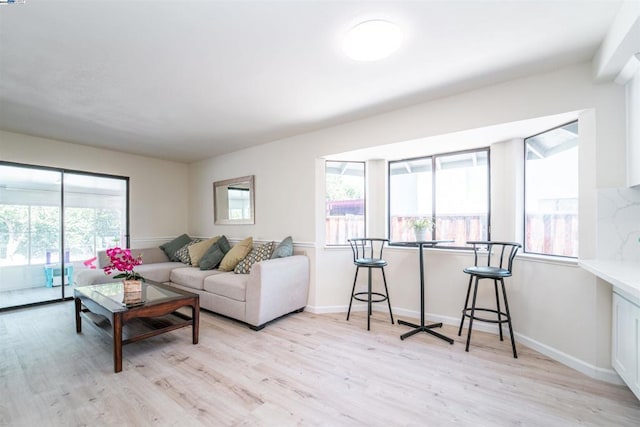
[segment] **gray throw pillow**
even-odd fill
[[[214,244],[216,244],[220,247],[224,254],[228,253],[231,248],[230,243],[229,245],[228,241],[224,235],[220,237],[220,239]]]
[[[271,256],[271,259],[282,258],[294,255],[293,254],[293,241],[291,236],[288,236],[278,245]]]
[[[198,266],[199,266],[200,270],[210,270],[216,268],[220,263],[224,257],[226,253],[230,250],[230,246],[225,236],[222,236],[219,240],[210,247],[200,259]]]
[[[180,262],[180,259],[176,256],[177,251],[186,245],[191,242],[192,239],[186,234],[181,234],[183,235],[177,237],[171,241],[164,244],[159,247],[164,251],[171,261]]]

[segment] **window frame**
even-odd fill
[[[579,120],[575,119],[559,125],[550,128],[532,135],[523,138],[523,153],[522,158],[523,162],[522,169],[522,250],[523,254],[538,256],[551,257],[555,259],[575,260],[579,259],[579,255],[574,256],[562,255],[548,253],[528,251],[527,248],[527,207],[526,203],[527,189],[527,140],[566,126],[575,123],[578,125],[578,150],[579,148],[579,140],[580,136],[579,129]],[[578,213],[578,231],[580,226],[579,215],[579,210]],[[579,191],[578,193],[578,206],[579,204]],[[580,243],[578,238],[578,249]],[[578,163],[578,169],[580,166]]]
[[[464,154],[469,153],[486,152],[487,160],[487,240],[491,240],[491,150],[489,145],[485,147],[475,148],[449,152],[441,153],[435,153],[430,155],[399,159],[387,162],[387,186],[388,190],[387,199],[387,210],[386,214],[387,220],[387,235],[390,240],[391,236],[391,167],[392,163],[429,159],[431,163],[432,182],[431,219],[435,224],[437,220],[436,213],[436,185],[437,187],[436,178],[436,158]],[[439,244],[438,249],[471,250],[472,248],[468,246],[459,246],[443,244]],[[431,239],[436,240],[436,229],[434,226],[431,231]],[[393,245],[394,241],[389,244]]]

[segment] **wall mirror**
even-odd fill
[[[254,175],[214,182],[213,185],[214,207],[214,224],[255,224],[254,211]]]

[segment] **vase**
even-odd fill
[[[140,293],[142,290],[142,281],[140,280],[125,280],[123,281],[124,285],[124,292],[125,294],[130,293]]]
[[[416,241],[425,241],[426,239],[426,229],[416,229],[418,228],[414,229],[414,230]]]

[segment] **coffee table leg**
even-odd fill
[[[114,357],[114,372],[117,373],[122,371],[122,316],[118,313],[113,314],[113,323]]]
[[[82,305],[80,298],[76,298],[74,299],[75,305],[75,313],[76,331],[77,333],[81,333],[81,328],[82,330],[81,323],[81,318],[80,314]]]
[[[193,344],[198,344],[199,336],[199,300],[200,299],[196,298],[194,303],[192,306],[192,340]]]

